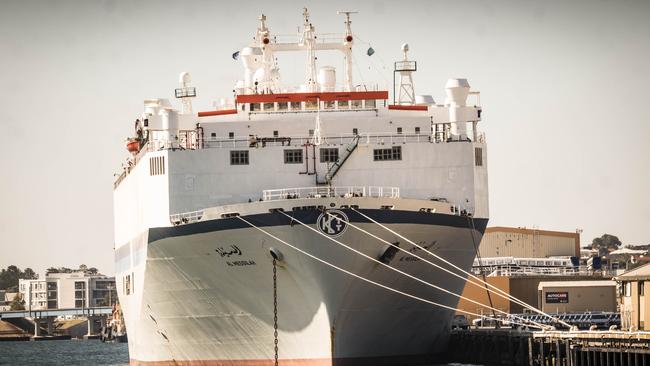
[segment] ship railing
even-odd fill
[[[400,194],[399,187],[361,186],[346,186],[332,187],[323,186],[319,187],[308,187],[288,188],[264,190],[262,193],[262,200],[267,201],[306,198],[322,198],[333,197],[350,198],[352,197],[399,198]]]
[[[170,215],[170,222],[175,226],[177,225],[190,223],[200,221],[203,216],[203,210],[197,210],[199,211],[194,211],[182,213],[174,214]]]
[[[205,138],[203,146],[206,148],[247,148],[277,146],[292,146],[301,147],[313,141],[313,137],[302,135],[296,136],[284,135],[277,137],[247,136],[221,137],[211,137]],[[431,142],[431,136],[427,134],[414,133],[412,134],[405,133],[401,134],[391,133],[364,133],[356,134],[350,133],[331,136],[323,136],[321,146],[334,145],[346,145],[352,142],[358,134],[359,137],[359,144],[364,145],[376,144],[379,145],[387,145],[413,143],[427,143]]]
[[[472,269],[475,274],[480,274],[482,269],[484,273],[489,272],[489,276],[506,276],[508,277],[523,276],[554,275],[561,276],[595,276],[610,277],[615,275],[615,273],[607,269],[596,270],[587,268],[586,266],[572,267],[540,267],[518,266],[516,267],[504,265],[503,266],[497,265],[484,265],[483,267],[475,266]]]

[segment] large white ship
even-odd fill
[[[282,365],[397,365],[431,363],[445,345],[458,297],[422,284],[428,282],[460,294],[465,282],[417,258],[429,251],[469,271],[488,219],[488,199],[485,139],[476,127],[482,116],[477,92],[472,92],[466,79],[450,79],[446,86],[446,101],[436,104],[430,96],[416,95],[412,77],[417,64],[408,58],[408,46],[403,44],[404,58],[395,63],[394,97],[389,101],[389,90],[353,83],[352,49],[355,43],[349,12],[343,12],[344,33],[317,35],[305,8],[301,32],[291,38],[272,34],[262,14],[252,44],[232,56],[244,62],[244,78],[236,83],[233,100],[222,100],[212,111],[193,113],[191,99],[197,95],[186,72],[182,74],[175,95],[182,107],[176,110],[166,98],[145,100],[143,114],[136,119],[135,134],[126,144],[131,154],[114,186],[116,276],[129,339],[131,365],[272,365],[278,361]],[[307,62],[304,84],[292,89],[281,82],[276,56],[279,52],[302,52]],[[341,78],[333,67],[316,65],[321,51],[336,51],[345,59]]]

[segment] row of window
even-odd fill
[[[628,297],[632,296],[632,286],[633,282],[623,282],[621,287],[619,289],[621,293],[619,293],[623,296]],[[636,283],[638,291],[638,296],[642,296],[646,295],[644,293],[645,281],[640,281]]]
[[[373,149],[373,160],[376,161],[402,160],[402,155],[401,146],[395,146],[385,149]],[[232,150],[230,153],[230,165],[250,165],[249,151],[247,150]],[[284,164],[303,164],[303,149],[288,149],[284,151]],[[339,159],[339,148],[322,148],[319,150],[320,158],[320,162],[325,163],[336,163]]]

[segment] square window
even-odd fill
[[[287,164],[299,164],[303,163],[303,151],[300,149],[292,149],[288,150],[284,150],[284,163]]]
[[[358,135],[358,129],[357,128],[353,128],[353,135]]]
[[[320,160],[322,163],[329,162],[333,163],[337,161],[338,159],[338,148],[321,148],[320,151]]]
[[[401,146],[393,146],[392,148],[384,149],[373,149],[373,160],[376,161],[402,160],[401,151]]]
[[[415,127],[415,134],[420,134],[420,127]]]
[[[234,132],[229,132],[229,137],[230,139],[234,139]]]
[[[276,129],[274,132],[273,130],[273,135],[274,137],[278,137],[279,135],[279,133]]]
[[[214,132],[212,132],[211,135],[212,138],[216,138],[216,133]]]
[[[402,134],[402,127],[398,127],[397,130],[397,134]]]
[[[230,151],[230,164],[233,165],[249,165],[249,151],[245,150],[232,150],[234,151]]]

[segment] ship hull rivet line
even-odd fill
[[[496,293],[500,293],[506,296],[509,300],[527,308],[541,315],[548,317],[558,323],[570,328],[571,325],[561,320],[534,307],[496,287],[482,280],[476,276],[432,252],[384,225],[380,223],[356,209],[350,208],[354,211],[365,218],[391,233],[401,238],[417,248],[426,252],[464,274],[468,276],[473,280],[479,281],[477,283],[468,280],[468,282],[475,284],[483,288],[484,284],[492,289]]]
[[[429,282],[423,280],[417,277],[393,267],[392,267],[385,263],[345,244],[338,240],[322,233],[301,221],[294,218],[283,212],[279,211],[278,212],[293,220],[306,228],[347,249],[359,255],[391,270],[437,290],[480,306],[489,307],[489,306],[458,294]],[[508,316],[512,315],[499,309],[491,308],[490,310]],[[541,328],[543,328],[540,323]]]
[[[490,320],[499,321],[498,319],[464,310],[438,303],[395,289],[391,287],[366,278],[362,276],[337,266],[303,250],[285,241],[253,224],[249,221],[240,216],[235,217],[239,219],[253,228],[261,232],[279,242],[325,265],[365,282],[376,286],[397,294],[438,307],[472,316],[481,317]],[[521,326],[523,324],[514,323]]]

